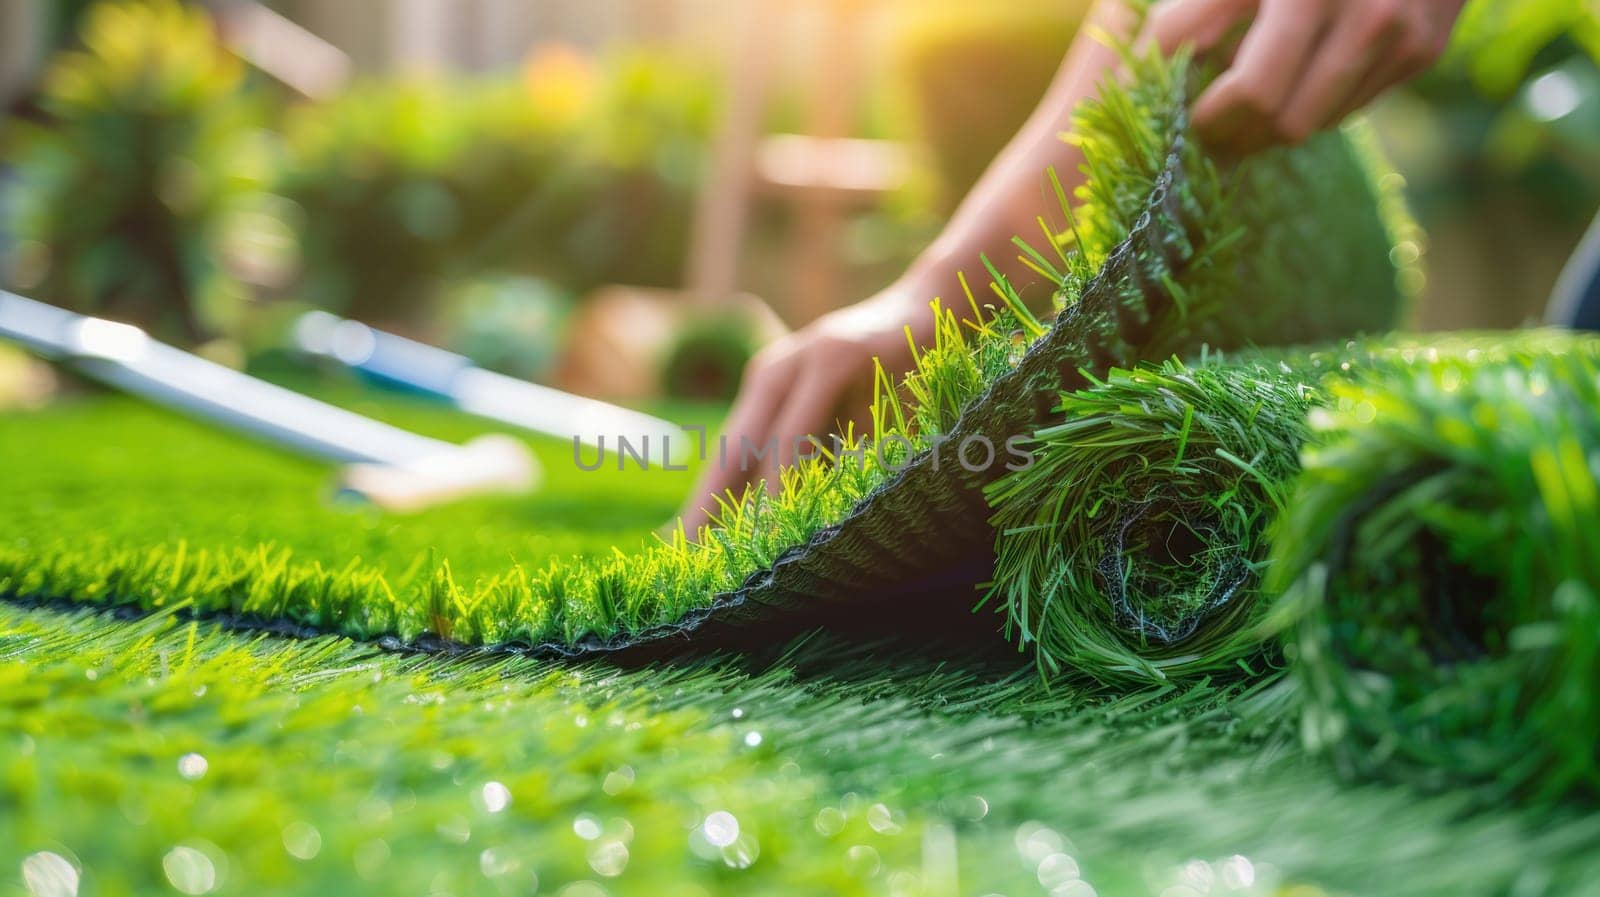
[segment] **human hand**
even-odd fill
[[[1465,0],[1163,0],[1152,8],[1139,43],[1169,52],[1190,45],[1199,57],[1220,59],[1227,67],[1195,103],[1192,119],[1199,134],[1214,148],[1241,154],[1278,144],[1295,144],[1336,125],[1389,88],[1424,72],[1443,53]]]
[[[859,428],[868,423],[876,359],[891,373],[903,373],[915,364],[906,328],[919,343],[931,334],[934,318],[915,287],[899,284],[862,303],[836,311],[762,349],[747,366],[737,398],[722,431],[726,455],[708,438],[704,469],[683,511],[684,528],[691,534],[708,522],[720,496],[764,479],[769,489],[776,488],[779,468],[790,465],[808,453],[808,437],[831,449],[830,436],[852,423]]]

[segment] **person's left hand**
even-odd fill
[[[1232,51],[1232,39],[1244,32],[1224,70],[1196,102],[1193,112],[1195,129],[1213,147],[1242,154],[1276,144],[1298,144],[1318,132],[1333,127],[1391,87],[1424,72],[1443,53],[1465,0],[1162,0],[1149,12],[1140,43],[1154,44],[1169,53],[1188,45],[1202,58],[1222,56]]]

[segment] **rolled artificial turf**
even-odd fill
[[[1167,363],[1114,371],[1090,387],[1060,395],[1063,422],[1039,431],[1026,446],[1035,463],[997,482],[988,492],[994,510],[996,573],[984,601],[1005,614],[1008,635],[1033,654],[1044,676],[1079,675],[1113,686],[1239,671],[1259,654],[1263,639],[1247,631],[1258,614],[1259,567],[1264,559],[1265,531],[1288,501],[1308,431],[1307,415],[1321,400],[1319,381],[1329,365],[1324,355]]]
[[[1027,447],[1036,463],[1001,480],[989,490],[996,530],[996,574],[985,601],[1003,613],[1012,639],[1032,652],[1045,677],[1078,676],[1119,687],[1206,675],[1259,675],[1278,665],[1276,641],[1263,618],[1285,588],[1282,570],[1264,578],[1272,552],[1291,557],[1327,542],[1315,514],[1360,513],[1359,489],[1328,497],[1317,478],[1345,483],[1336,449],[1321,446],[1331,431],[1312,425],[1360,384],[1388,393],[1395,408],[1405,408],[1416,378],[1462,378],[1466,370],[1489,383],[1600,359],[1600,339],[1547,332],[1487,336],[1392,337],[1317,350],[1257,352],[1117,370],[1088,388],[1061,394],[1062,423],[1039,431]],[[1393,538],[1358,560],[1346,558],[1354,577],[1385,582],[1392,563],[1382,552],[1408,550],[1409,536],[1387,532]],[[1507,445],[1534,445],[1549,435],[1540,417],[1501,418],[1472,424],[1515,431]],[[1520,593],[1523,583],[1493,577],[1477,581],[1476,595]],[[1571,420],[1600,418],[1600,406],[1568,397],[1563,405]],[[1410,582],[1414,589],[1450,589],[1454,580]],[[1302,451],[1314,452],[1314,472],[1300,477]],[[1517,509],[1532,499],[1526,492],[1500,496]],[[1360,586],[1347,588],[1354,605],[1367,600]],[[1411,414],[1430,414],[1425,395]],[[1363,626],[1358,631],[1388,632],[1384,625]],[[1295,570],[1310,563],[1302,556],[1289,563]],[[1475,476],[1465,463],[1454,476]]]
[[[803,463],[788,472],[775,500],[757,493],[729,501],[722,525],[670,546],[651,560],[675,571],[643,598],[630,582],[616,590],[629,610],[615,617],[620,626],[588,628],[590,647],[681,642],[685,633],[710,644],[735,645],[772,636],[745,631],[764,626],[781,634],[821,622],[903,628],[909,615],[958,621],[971,586],[986,578],[993,561],[982,487],[1004,471],[998,462],[972,468],[965,453],[971,445],[999,447],[1051,419],[1050,396],[1112,366],[1218,347],[1322,339],[1391,327],[1403,302],[1405,272],[1394,263],[1411,230],[1362,135],[1328,134],[1299,147],[1220,167],[1193,139],[1185,117],[1192,74],[1185,59],[1128,58],[1129,80],[1108,85],[1077,111],[1069,138],[1083,150],[1085,181],[1072,202],[1059,189],[1063,219],[1057,229],[1044,224],[1044,250],[1018,240],[1022,260],[1056,289],[1056,317],[1041,323],[1025,308],[1012,284],[996,275],[991,286],[999,306],[984,308],[968,293],[973,320],[965,323],[935,303],[938,338],[901,383],[883,376],[870,439],[844,446],[835,463]],[[700,600],[648,603],[685,581],[698,583]],[[727,557],[759,543],[762,562],[727,564]],[[623,559],[624,582],[641,567]],[[706,589],[708,569],[717,572],[718,589]]]
[[[1286,593],[1275,622],[1293,621],[1288,638],[1291,665],[1305,693],[1303,728],[1312,747],[1330,754],[1346,771],[1394,777],[1435,789],[1474,782],[1496,801],[1512,796],[1535,801],[1600,794],[1600,447],[1600,353],[1588,339],[1554,351],[1518,352],[1513,346],[1498,363],[1484,351],[1440,359],[1394,376],[1362,376],[1330,387],[1330,407],[1315,417],[1314,438],[1295,497],[1275,529],[1266,589]]]

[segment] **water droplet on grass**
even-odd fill
[[[1073,857],[1063,853],[1052,853],[1039,862],[1036,872],[1041,886],[1052,891],[1080,878],[1080,866]]]
[[[588,859],[589,865],[596,873],[606,877],[615,877],[621,875],[626,868],[629,858],[628,846],[618,841],[608,840],[599,843],[589,852]]]
[[[490,848],[480,852],[479,863],[480,871],[486,878],[494,878],[504,876],[514,872],[520,867],[520,861],[505,848]]]
[[[322,842],[320,832],[312,825],[302,820],[287,825],[282,832],[282,840],[286,851],[293,857],[300,860],[311,860],[320,853]]]
[[[602,834],[602,827],[598,818],[590,814],[582,814],[575,819],[573,825],[573,832],[583,840],[594,840]]]
[[[1181,877],[1183,882],[1198,892],[1205,893],[1210,891],[1215,881],[1214,871],[1208,862],[1198,859],[1194,859],[1185,864],[1182,870]]]
[[[814,826],[818,833],[826,837],[836,836],[843,828],[845,823],[845,817],[842,811],[836,807],[829,806],[821,809],[817,814],[814,821]]]
[[[208,762],[204,756],[193,752],[183,755],[177,762],[177,769],[181,777],[190,781],[194,781],[203,777],[208,769]]]
[[[393,809],[389,802],[376,796],[369,796],[358,804],[356,811],[356,816],[359,821],[368,826],[376,826],[388,823],[393,818]]]
[[[1036,820],[1024,823],[1017,828],[1014,837],[1015,846],[1021,856],[1031,864],[1037,864],[1049,855],[1064,852],[1066,845],[1061,835]]]
[[[751,832],[742,832],[733,844],[723,848],[721,854],[724,864],[733,869],[747,869],[755,863],[760,853],[759,842]]]
[[[615,796],[631,787],[635,780],[635,774],[631,766],[624,765],[609,773],[604,780],[602,787],[604,792],[608,795]]]
[[[750,748],[755,748],[760,746],[763,741],[763,737],[761,733],[757,731],[751,731],[744,736],[744,744]]]
[[[895,812],[890,809],[886,804],[878,803],[868,808],[867,815],[868,825],[877,833],[887,835],[897,834],[902,830],[902,826]]]
[[[380,876],[391,855],[389,845],[381,839],[375,839],[363,843],[355,849],[353,860],[358,875],[364,879],[373,880]]]
[[[471,834],[471,829],[469,821],[463,817],[457,816],[440,821],[435,827],[435,831],[442,840],[450,843],[463,844],[470,840]]]
[[[1256,880],[1256,871],[1253,863],[1247,858],[1241,855],[1234,855],[1221,862],[1218,868],[1224,885],[1229,888],[1238,890],[1247,889],[1253,886]]]
[[[21,877],[27,893],[31,897],[76,897],[80,880],[79,870],[68,860],[55,852],[41,851],[28,856],[21,862]]]
[[[204,852],[193,847],[180,845],[169,851],[163,858],[162,866],[169,883],[179,892],[190,895],[200,895],[208,893],[216,887],[217,877],[214,863]]]
[[[482,786],[480,790],[480,799],[483,809],[487,812],[492,814],[504,811],[511,804],[511,793],[505,785],[497,781],[490,781]]]
[[[737,818],[725,811],[717,811],[707,816],[702,826],[707,842],[718,848],[725,848],[731,846],[737,840],[740,830]]]
[[[846,867],[852,874],[865,878],[870,878],[878,874],[881,868],[881,860],[877,850],[868,845],[853,845],[846,853]]]

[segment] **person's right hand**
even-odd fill
[[[692,535],[718,508],[718,498],[764,479],[768,489],[776,489],[779,467],[790,465],[807,452],[808,437],[831,449],[831,436],[852,423],[859,429],[868,424],[876,359],[897,379],[915,364],[906,328],[920,344],[932,334],[933,315],[916,289],[897,285],[866,301],[829,314],[763,348],[747,366],[738,396],[722,431],[725,459],[716,439],[708,435],[703,472],[683,511],[684,528]]]
[[[1170,52],[1187,45],[1200,55],[1225,64],[1223,72],[1194,104],[1194,124],[1210,146],[1243,155],[1272,145],[1300,143],[1319,131],[1330,129],[1388,89],[1425,71],[1444,51],[1465,0],[1161,0],[1151,11],[1140,41]]]

